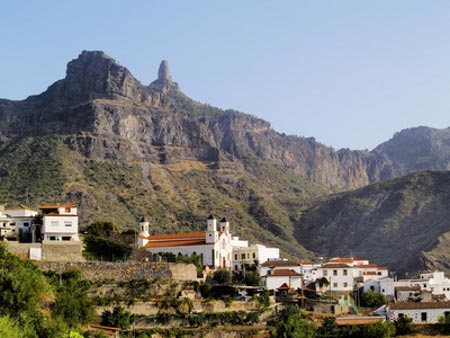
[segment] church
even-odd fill
[[[206,228],[206,232],[200,232],[173,234],[161,234],[149,235],[149,223],[145,217],[140,221],[140,230],[138,242],[139,247],[148,250],[154,254],[165,252],[190,256],[191,254],[195,253],[201,257],[203,265],[215,269],[221,268],[226,269],[231,269],[232,265],[232,254],[233,248],[229,222],[224,218],[220,221],[218,226],[215,217],[211,215],[207,220]]]

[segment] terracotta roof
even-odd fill
[[[279,288],[276,289],[278,290],[282,290],[291,289],[291,288],[287,283],[283,283]]]
[[[53,212],[51,213],[45,214],[42,216],[46,217],[50,216],[51,217],[59,216],[70,217],[76,217],[79,215],[73,214],[62,214]]]
[[[298,266],[300,265],[298,261],[287,260],[283,260],[279,259],[281,260],[269,260],[261,264],[262,267],[279,267],[294,266]]]
[[[397,303],[392,303],[388,305],[389,308],[393,310],[424,309],[450,309],[450,302],[401,302]]]
[[[57,208],[66,207],[76,208],[77,206],[77,204],[69,203],[67,204],[56,204],[42,205],[38,208],[43,209],[53,209]]]
[[[151,235],[147,237],[148,240],[153,241],[174,240],[184,240],[201,239],[205,240],[206,236],[206,232],[198,232],[194,233],[190,233],[170,234],[161,234]]]
[[[186,240],[158,241],[154,241],[148,242],[145,246],[145,248],[164,247],[169,247],[186,246],[199,245],[203,245],[207,244],[205,239],[201,240],[195,239],[191,239],[193,240]]]
[[[272,276],[296,276],[300,277],[301,275],[293,270],[289,269],[277,269],[275,270],[274,270],[269,274],[266,275],[267,277]]]
[[[378,274],[374,271],[366,271],[368,272],[363,272],[363,275],[376,275]]]
[[[413,286],[397,286],[395,287],[395,291],[420,291],[420,287],[419,285],[415,285]]]
[[[335,262],[346,263],[350,263],[356,261],[362,261],[366,260],[361,258],[355,257],[348,258],[334,257],[325,262],[326,263],[331,262],[329,263]]]
[[[328,264],[327,264],[320,267],[318,267],[324,269],[335,268],[352,268],[352,267],[346,264],[332,263]]]
[[[386,267],[377,267],[378,270],[388,270],[388,268]]]
[[[339,317],[341,318],[336,318],[336,324],[339,325],[366,325],[385,321],[385,317]]]
[[[356,265],[353,267],[362,268],[377,268],[379,267],[375,264],[364,264],[362,265]]]

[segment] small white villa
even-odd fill
[[[41,232],[43,240],[52,241],[79,241],[78,232],[78,223],[77,204],[52,204],[50,205],[42,205],[40,208],[42,215],[42,221]]]

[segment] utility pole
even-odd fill
[[[301,307],[303,310],[305,306],[304,291],[303,287],[304,285],[304,279],[303,262],[301,265],[300,275],[301,281]]]

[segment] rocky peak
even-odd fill
[[[171,77],[167,60],[163,60],[160,65],[158,72],[158,79],[151,83],[151,86],[154,86],[163,90],[164,91],[168,91],[171,89],[178,89],[178,84],[175,82],[173,82]]]
[[[100,51],[83,51],[77,58],[68,63],[66,73],[66,77],[63,81],[62,96],[67,99],[77,100],[82,99],[92,99],[100,97],[104,97],[113,98],[122,96],[129,97],[133,97],[139,89],[141,85],[131,74],[126,68],[120,65],[112,58]]]
[[[163,60],[160,65],[158,73],[158,80],[168,82],[172,82],[172,81],[167,60]]]

